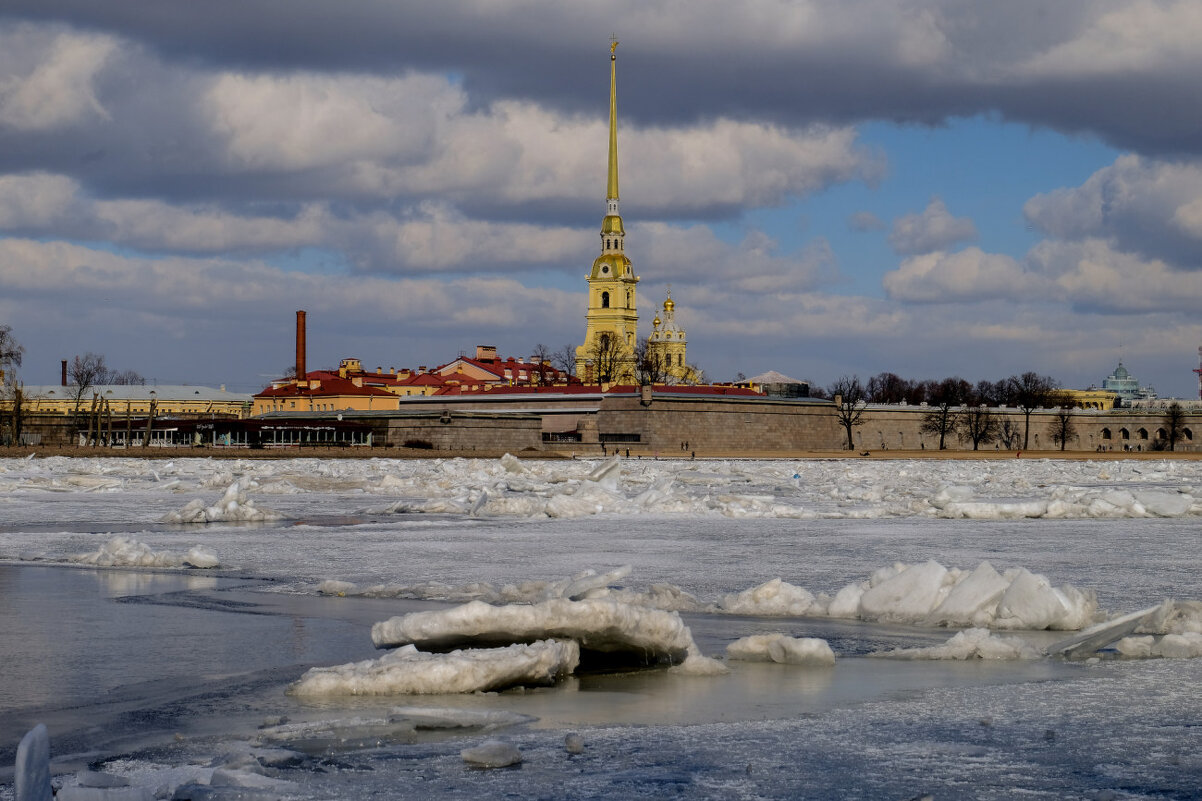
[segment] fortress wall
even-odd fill
[[[442,414],[394,417],[388,420],[387,445],[400,448],[408,443],[425,443],[435,450],[469,451],[476,450],[517,452],[528,449],[542,449],[540,419],[534,415],[494,415],[448,411]]]
[[[1075,410],[1072,418],[1078,439],[1068,442],[1066,449],[1076,451],[1123,450],[1153,450],[1158,430],[1163,428],[1163,412],[1149,413],[1139,410]],[[862,425],[855,429],[853,435],[857,450],[903,449],[938,448],[938,436],[920,431],[923,419],[932,410],[926,407],[870,406],[864,413]],[[1059,450],[1051,432],[1055,412],[1051,410],[1037,410],[1031,414],[1029,448],[1033,450]],[[992,410],[1016,435],[1009,443],[995,441],[980,446],[984,450],[1021,448],[1024,423],[1023,413],[1011,406]],[[1191,434],[1177,443],[1176,450],[1202,450],[1202,414],[1187,413],[1185,425]],[[948,450],[972,450],[972,443],[953,434],[944,442]],[[840,427],[837,447],[846,448],[846,435]],[[1123,438],[1124,428],[1128,436]]]
[[[654,395],[649,405],[644,405],[638,397],[606,398],[597,414],[597,427],[603,443],[609,435],[639,434],[639,452],[671,456],[683,453],[682,444],[688,443],[688,451],[715,452],[753,451],[757,453],[788,452],[831,449],[838,441],[835,419],[830,405],[774,399],[754,399],[675,398]],[[613,442],[614,446],[634,450],[637,446]]]

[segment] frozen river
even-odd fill
[[[898,660],[867,654],[942,645],[959,629],[895,622],[839,616],[831,602],[846,588],[936,559],[947,587],[986,560],[1010,581],[1024,567],[1068,597],[1078,590],[1098,619],[1155,605],[1167,598],[1202,601],[1198,540],[1202,509],[1202,465],[1192,462],[528,462],[504,461],[32,459],[0,461],[0,655],[0,764],[11,765],[17,739],[35,723],[46,722],[62,782],[88,763],[154,792],[209,798],[604,798],[640,796],[703,798],[1194,798],[1202,785],[1202,659]],[[493,603],[538,601],[584,571],[621,567],[606,592],[633,603],[680,611],[701,653],[724,660],[725,675],[692,677],[664,670],[576,675],[554,687],[467,695],[299,698],[284,691],[310,667],[377,658],[370,626],[393,615],[479,598]],[[742,636],[776,633],[826,640],[837,657],[834,668],[725,660],[725,647]],[[468,768],[459,751],[491,737],[513,743],[524,753],[521,767],[489,771]],[[782,578],[794,611],[734,604],[737,593]],[[998,632],[1044,648],[1066,632]],[[584,741],[579,755],[563,748],[569,731]],[[0,798],[11,798],[11,774],[0,772]]]

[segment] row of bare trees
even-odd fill
[[[856,376],[843,376],[827,388],[829,395],[836,399],[836,414],[847,435],[848,449],[854,448],[853,431],[860,423],[867,403],[926,405],[930,410],[924,415],[921,431],[937,437],[939,450],[945,449],[949,437],[955,434],[973,443],[973,450],[995,440],[1002,440],[1008,448],[1029,446],[1031,414],[1039,408],[1061,408],[1057,420],[1063,417],[1059,431],[1053,430],[1052,437],[1061,447],[1073,437],[1070,404],[1053,378],[1030,371],[994,382],[981,381],[974,385],[959,377],[922,381],[911,381],[890,373],[882,373],[869,379],[866,385]],[[1023,428],[1020,446],[1008,418],[1000,416],[991,409],[1002,405],[1015,407],[1023,414]]]

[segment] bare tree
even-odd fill
[[[534,346],[531,356],[533,362],[532,379],[540,386],[550,386],[553,382],[555,369],[552,365],[553,355],[549,347],[541,342]]]
[[[0,373],[7,382],[10,377],[8,372],[11,368],[21,366],[24,351],[24,347],[20,344],[12,334],[11,326],[5,325],[0,325]]]
[[[1019,376],[1011,376],[1006,382],[1009,395],[1008,401],[1016,406],[1024,414],[1023,449],[1027,449],[1029,445],[1030,417],[1034,410],[1049,405],[1053,391],[1057,388],[1057,382],[1049,376],[1041,376],[1031,370]]]
[[[576,347],[570,344],[567,344],[562,347],[551,354],[551,365],[568,377],[572,377],[576,375]]]
[[[846,430],[848,450],[854,450],[853,429],[861,425],[866,402],[866,392],[858,377],[854,375],[850,377],[843,376],[829,386],[828,391],[835,401],[835,413],[839,423]]]
[[[593,379],[600,383],[612,383],[620,381],[629,373],[633,373],[632,358],[616,333],[602,332],[596,336],[587,349],[589,359],[592,363]]]
[[[958,416],[958,431],[963,438],[972,442],[974,451],[978,450],[981,444],[987,444],[999,435],[999,424],[997,416],[986,406],[982,404],[969,406],[960,412]]]
[[[117,371],[109,368],[103,355],[89,352],[81,356],[75,356],[68,369],[68,381],[73,390],[75,409],[77,413],[84,397],[92,387],[103,385],[145,385],[145,378],[133,370]]]
[[[1048,402],[1054,405],[1053,419],[1049,426],[1049,433],[1054,443],[1058,445],[1061,452],[1066,449],[1067,443],[1078,438],[1075,423],[1073,402],[1067,393],[1054,391],[1049,393]]]
[[[1166,409],[1161,421],[1165,431],[1165,440],[1170,451],[1174,451],[1176,445],[1184,435],[1185,421],[1185,412],[1182,406],[1174,400]]]
[[[636,382],[640,385],[649,385],[665,383],[669,377],[666,364],[662,353],[657,349],[651,346],[646,338],[641,338],[636,345],[634,356],[634,369]]]
[[[957,420],[957,413],[952,410],[967,401],[971,393],[971,386],[964,380],[958,377],[952,377],[937,383],[929,382],[931,386],[927,394],[932,408],[924,417],[920,430],[925,433],[935,434],[938,438],[938,449],[942,450],[946,448],[945,441],[947,436],[955,431]]]
[[[914,382],[904,379],[892,372],[883,372],[869,379],[865,388],[867,401],[872,403],[889,404],[899,404],[904,401],[908,402],[907,396],[914,390]]]

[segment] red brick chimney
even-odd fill
[[[296,346],[295,367],[297,384],[302,386],[307,385],[306,348],[306,312],[299,309],[296,313]]]
[[[68,379],[68,363],[66,359],[62,359],[61,362],[61,386],[66,387]]]

